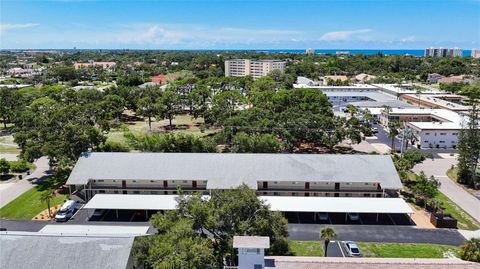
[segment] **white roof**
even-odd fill
[[[149,195],[127,194],[97,194],[82,208],[89,209],[108,209],[131,210],[173,210],[177,209],[177,203],[176,199],[179,195]]]
[[[389,111],[390,115],[429,115],[441,121],[442,122],[408,122],[409,125],[416,127],[420,129],[435,130],[458,130],[462,129],[462,124],[467,118],[456,112],[450,110],[444,109],[430,109],[414,108],[400,109],[394,108]]]
[[[98,225],[54,225],[50,224],[41,229],[38,233],[50,234],[73,235],[118,235],[135,236],[148,234],[147,233],[149,226],[138,226]]]
[[[409,214],[414,212],[407,203],[401,198],[368,198],[346,197],[306,197],[284,196],[261,196],[260,198],[270,205],[271,209],[275,211],[288,212],[314,212],[337,213],[398,213]]]
[[[234,236],[233,241],[233,247],[236,248],[259,248],[266,249],[270,247],[269,237],[267,236]]]
[[[91,180],[106,180],[110,179],[123,180],[152,180],[156,181],[171,180],[186,180],[207,181],[206,189],[229,189],[245,184],[252,189],[257,189],[259,181],[308,182],[369,182],[380,183],[384,189],[401,189],[403,186],[390,156],[384,155],[338,154],[290,154],[204,153],[118,153],[97,152],[93,153],[83,153],[78,160],[67,181],[67,185],[82,185],[87,183]]]
[[[259,199],[264,200],[274,211],[291,212],[311,212],[362,213],[414,213],[408,205],[402,198],[367,198],[345,197],[310,197],[288,196],[260,196]],[[113,209],[136,210],[173,210],[177,209],[177,200],[178,195],[157,195],[113,194],[97,194],[83,207],[87,209]],[[206,200],[210,196],[203,196]]]

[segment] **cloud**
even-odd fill
[[[39,25],[40,24],[34,23],[27,23],[23,24],[0,24],[0,32],[4,32],[9,30],[20,29],[35,27]]]
[[[412,35],[413,36],[408,36],[400,39],[401,42],[411,42],[416,41],[416,37]]]
[[[321,36],[319,40],[326,41],[344,41],[352,39],[356,37],[358,37],[359,34],[372,32],[374,30],[370,29],[359,29],[357,30],[352,30],[340,31],[328,32]]]

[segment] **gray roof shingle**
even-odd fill
[[[71,185],[84,185],[91,179],[150,180],[207,180],[207,189],[224,189],[233,188],[245,183],[253,189],[257,189],[257,181],[293,181],[324,182],[379,182],[384,189],[399,189],[403,187],[390,156],[384,155],[342,155],[320,154],[270,154],[196,153],[84,153],[77,162],[66,184]]]

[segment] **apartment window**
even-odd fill
[[[430,135],[430,133],[425,133],[425,135]]]
[[[104,182],[104,180],[98,180],[98,182]]]
[[[439,143],[445,143],[445,141],[439,141]]]
[[[352,185],[352,183],[351,182],[347,182],[346,185]]]
[[[444,136],[445,135],[447,134],[445,133],[440,133],[440,135]]]
[[[141,192],[137,191],[133,191],[134,194],[139,194]]]
[[[118,191],[116,190],[115,189],[113,193],[115,194],[118,194]]]
[[[101,194],[106,192],[104,191],[106,190],[99,190],[99,194],[100,192]]]
[[[427,140],[425,140],[424,143],[429,143],[429,141]]]
[[[328,197],[330,196],[330,193],[325,193],[325,196]]]
[[[135,182],[134,183],[138,181],[134,180],[131,182]]]
[[[459,134],[457,133],[453,133],[451,134],[457,136]]]
[[[154,180],[150,180],[151,184],[152,183],[156,182]]]
[[[345,193],[345,197],[351,197],[353,195],[350,193]]]
[[[362,196],[366,197],[370,197],[370,194],[368,193],[364,193],[364,195]]]
[[[116,180],[113,180],[113,182],[116,182]]]
[[[370,184],[368,183],[364,183],[364,185],[368,186]]]

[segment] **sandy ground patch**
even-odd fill
[[[52,217],[51,219],[48,215],[48,209],[46,209],[39,213],[39,214],[32,218],[32,220],[43,220],[48,221],[53,220],[54,217],[56,213],[61,207],[61,205],[56,205],[58,206],[50,207]]]
[[[386,154],[390,153],[391,148],[388,146],[382,143],[371,143],[369,144],[379,152],[382,154]]]
[[[414,221],[418,228],[435,228],[435,227],[430,221],[430,215],[422,209],[418,209],[410,205],[410,206],[414,211],[415,212],[411,215],[411,219]]]

